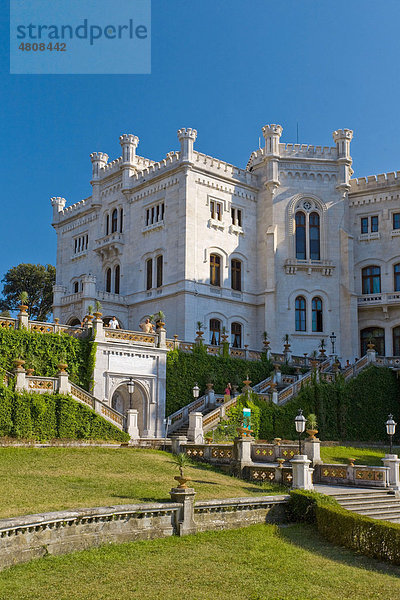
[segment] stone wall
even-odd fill
[[[178,535],[183,535],[189,531],[183,529],[183,523],[188,520],[192,520],[193,526],[192,532],[243,527],[256,523],[283,521],[288,496],[264,496],[261,497],[203,501],[195,505],[176,502],[113,506],[87,509],[81,509],[39,514],[0,520],[0,569],[48,555],[64,554],[108,543],[120,543]]]

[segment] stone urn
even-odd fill
[[[93,316],[97,319],[101,319],[102,315],[102,313],[97,311],[96,310],[93,314]]]
[[[213,383],[210,382],[206,384],[206,393],[210,392],[211,390],[212,392],[213,387]]]
[[[191,478],[178,475],[173,478],[179,483],[178,488],[181,489],[186,489],[187,487],[186,483],[189,481],[191,481]]]
[[[26,371],[27,376],[32,376],[34,372],[34,369],[32,368],[27,368]]]
[[[277,458],[277,461],[280,469],[284,468],[283,467],[283,465],[285,461],[285,459],[281,458]]]
[[[318,430],[316,429],[307,429],[306,431],[309,436],[308,440],[314,440],[316,439],[316,435],[318,432]]]
[[[221,337],[222,339],[222,343],[226,343],[228,339],[229,336],[226,334],[222,334]]]
[[[311,358],[310,361],[311,366],[314,371],[316,370],[319,363],[319,361],[314,358]]]
[[[268,340],[264,340],[263,342],[264,348],[265,350],[269,350],[270,345],[270,341]]]
[[[165,322],[163,321],[157,321],[156,324],[156,329],[158,330],[160,330],[158,329],[163,330],[165,326]]]
[[[375,348],[375,344],[371,341],[367,344],[367,348],[370,350],[373,350]]]
[[[354,467],[354,464],[357,459],[355,458],[348,458],[349,464],[350,467]]]
[[[282,439],[278,437],[276,437],[275,439],[274,437],[274,441],[273,439],[275,445],[280,446],[280,441],[281,443]]]
[[[23,366],[25,363],[26,362],[22,359],[18,358],[14,359],[13,358],[13,362],[15,370],[19,371],[23,370]]]
[[[86,319],[88,323],[91,323],[93,321],[94,317],[94,315],[88,315],[90,314],[86,315]]]
[[[57,365],[57,369],[58,368],[60,373],[65,373],[68,366],[68,364],[64,362],[60,361]]]
[[[21,304],[18,307],[20,314],[27,314],[28,306],[29,305]]]

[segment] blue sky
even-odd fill
[[[159,160],[169,151],[179,148],[176,132],[179,127],[195,127],[198,131],[196,149],[221,158],[239,166],[245,165],[252,150],[257,148],[262,125],[279,122],[284,128],[282,142],[296,142],[296,124],[299,123],[299,142],[320,145],[333,145],[332,130],[345,127],[353,129],[352,154],[356,176],[400,170],[400,60],[400,3],[396,0],[379,3],[369,0],[241,0],[206,0],[186,2],[182,0],[152,0],[152,75],[9,75],[8,41],[9,13],[3,0],[1,16],[0,157],[1,180],[0,279],[11,266],[24,262],[55,264],[56,238],[51,226],[50,196],[64,196],[70,204],[90,195],[91,151],[105,151],[112,159],[119,156],[118,136],[122,133],[135,133],[140,139],[138,154]]]

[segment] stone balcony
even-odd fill
[[[104,259],[108,259],[120,255],[122,251],[124,243],[124,238],[123,234],[118,232],[114,232],[95,240],[95,245],[94,250]]]
[[[400,305],[400,290],[395,292],[385,292],[373,294],[365,294],[358,297],[358,307],[361,309],[368,308],[372,306],[380,306],[384,307],[390,305]]]
[[[286,259],[284,266],[286,274],[294,275],[299,271],[303,272],[305,271],[309,274],[316,272],[320,273],[326,276],[331,276],[335,268],[334,262],[327,260],[309,260],[311,259],[303,260],[294,258]]]

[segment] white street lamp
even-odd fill
[[[196,382],[192,390],[193,395],[194,399],[197,399],[199,396],[200,389]]]
[[[135,387],[134,381],[131,377],[127,384],[128,391],[129,395],[130,403],[130,409],[134,408],[133,407],[133,395]]]
[[[389,437],[390,443],[390,454],[392,454],[392,439],[395,432],[396,427],[397,423],[393,420],[393,415],[389,413],[388,419],[385,424],[386,426],[386,430]]]

